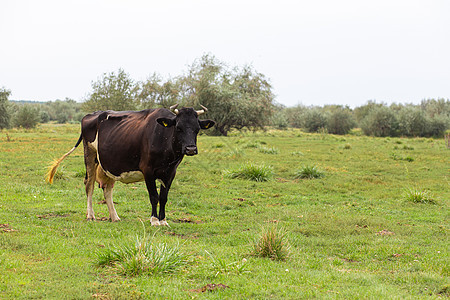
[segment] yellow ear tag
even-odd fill
[[[164,122],[162,122],[165,127],[169,126],[168,125],[167,123],[163,121]]]
[[[206,129],[209,127],[209,123],[208,122],[205,126],[205,130]]]

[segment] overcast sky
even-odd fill
[[[123,68],[134,80],[144,80],[155,71],[165,77],[181,75],[194,60],[207,53],[232,66],[249,64],[270,79],[277,101],[287,106],[337,104],[359,106],[370,100],[381,102],[419,103],[424,98],[450,98],[450,0],[373,0],[264,1],[230,0],[225,1],[201,0],[161,0],[157,1],[119,0],[79,0],[73,1],[53,0],[0,0],[0,86],[12,91],[10,99],[49,100],[70,98],[82,102],[91,90],[91,82],[105,74]]]

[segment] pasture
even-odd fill
[[[234,132],[228,137],[198,136],[199,156],[184,158],[171,189],[167,206],[167,221],[171,227],[150,227],[151,206],[144,183],[128,184],[116,183],[113,197],[121,222],[113,223],[106,220],[108,213],[100,188],[95,190],[94,209],[98,221],[86,222],[86,200],[83,181],[84,169],[82,145],[62,163],[52,186],[44,181],[47,165],[71,149],[79,137],[80,125],[41,125],[37,130],[10,129],[0,133],[0,299],[204,299],[397,298],[445,298],[449,296],[449,235],[450,153],[442,139],[375,138],[357,135],[337,136],[325,134],[309,134],[296,130],[256,132]],[[184,257],[184,264],[170,273],[123,274],[116,266],[98,266],[99,256],[109,249],[133,244],[136,239],[146,236],[150,243],[178,246]],[[284,230],[289,254],[285,260],[274,260],[252,255],[255,244],[264,230],[274,227]],[[265,166],[271,174],[267,181],[254,181],[228,175],[247,163]],[[321,171],[322,177],[310,179],[299,177],[299,171],[304,167]]]

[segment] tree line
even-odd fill
[[[372,136],[430,136],[441,137],[450,127],[450,101],[446,99],[425,99],[419,105],[407,104],[387,104],[370,101],[364,105],[353,109],[347,106],[337,105],[327,105],[322,107],[298,105],[294,107],[286,107],[276,103],[271,84],[267,78],[250,66],[229,66],[208,53],[195,61],[183,75],[166,79],[155,72],[144,81],[135,81],[121,68],[117,72],[105,73],[92,84],[92,90],[83,103],[68,99],[42,103],[25,103],[8,101],[11,91],[0,87],[0,128],[17,127],[33,128],[39,123],[54,122],[60,123],[79,122],[85,113],[101,110],[136,110],[161,107],[168,107],[176,103],[185,106],[199,107],[200,104],[209,108],[208,117],[216,121],[215,134],[226,135],[233,129],[262,129],[268,126],[284,129],[291,127],[304,129],[309,132],[326,132],[334,134],[347,134],[355,128],[360,128],[364,134]]]

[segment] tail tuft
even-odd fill
[[[62,161],[76,149],[76,147],[75,147],[65,154],[60,158],[52,162],[52,163],[47,172],[46,177],[46,181],[51,184],[53,183],[53,180],[56,173],[56,171]]]

